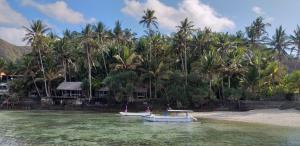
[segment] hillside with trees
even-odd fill
[[[88,24],[80,31],[65,30],[60,38],[55,34],[40,20],[34,21],[26,29],[27,33],[24,39],[31,45],[32,51],[13,64],[8,65],[2,62],[0,68],[9,74],[18,74],[24,77],[12,80],[12,90],[20,97],[26,97],[29,91],[35,90],[43,97],[52,97],[58,84],[64,81],[82,81],[86,97],[91,99],[93,90],[105,86],[111,89],[113,100],[122,101],[133,94],[135,87],[147,87],[149,99],[158,99],[162,102],[187,107],[198,107],[211,101],[225,102],[230,101],[238,101],[242,99],[248,99],[252,100],[271,97],[275,95],[284,96],[300,93],[300,72],[297,68],[300,55],[300,27],[296,28],[293,34],[287,34],[282,26],[277,29],[273,36],[269,36],[266,28],[271,26],[260,16],[244,29],[234,34],[213,31],[209,28],[194,28],[194,23],[187,18],[183,19],[177,26],[177,31],[167,35],[160,32],[158,28],[159,21],[155,16],[155,12],[151,10],[146,10],[140,22],[145,28],[145,34],[137,38],[136,33],[127,28],[123,28],[121,23],[117,20],[113,28],[109,28],[100,22],[96,24]]]
[[[13,62],[17,60],[18,59],[19,59],[25,54],[30,52],[30,47],[26,46],[16,46],[5,41],[1,39],[0,40],[0,58],[2,58],[4,60],[9,61],[13,61]]]

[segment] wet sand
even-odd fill
[[[287,110],[271,109],[263,109],[259,110],[253,110],[245,112],[233,112],[225,111],[205,112],[196,112],[192,114],[195,117],[200,118],[204,118],[220,120],[235,121],[241,122],[256,123],[266,124],[282,126],[295,127],[300,127],[300,111],[298,110],[291,109]]]

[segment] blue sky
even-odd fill
[[[176,26],[180,21],[186,17],[190,18],[198,29],[207,26],[216,31],[223,31],[233,33],[239,30],[243,30],[247,26],[258,16],[263,16],[267,22],[271,23],[272,27],[268,28],[271,36],[277,26],[283,25],[289,35],[300,22],[299,8],[300,4],[300,0],[139,0],[141,1],[133,0],[66,0],[62,1],[56,0],[0,0],[0,38],[18,45],[25,45],[21,40],[25,33],[21,26],[29,24],[31,20],[41,19],[52,28],[54,32],[60,34],[66,28],[79,31],[86,24],[101,21],[109,28],[113,27],[116,20],[120,20],[123,27],[129,28],[140,35],[144,33],[144,29],[138,22],[143,13],[144,9],[149,8],[154,9],[158,18],[159,28],[163,33],[169,33],[176,30]]]

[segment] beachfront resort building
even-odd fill
[[[0,83],[0,96],[3,95],[8,95],[9,93],[9,87],[7,83]]]
[[[57,96],[53,96],[52,99],[55,105],[56,104],[81,104],[83,100],[81,99],[85,96],[83,96],[82,86],[82,82],[61,82],[56,89],[57,91]]]

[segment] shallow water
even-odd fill
[[[126,117],[122,117],[116,114],[93,113],[83,112],[44,111],[0,111],[0,145],[90,145],[153,145],[157,146],[162,145],[211,145],[215,146],[234,145],[300,145],[300,129],[294,128],[270,126],[268,125],[252,124],[232,122],[219,121],[200,119],[201,122],[187,123],[155,123],[145,122],[140,118]]]

